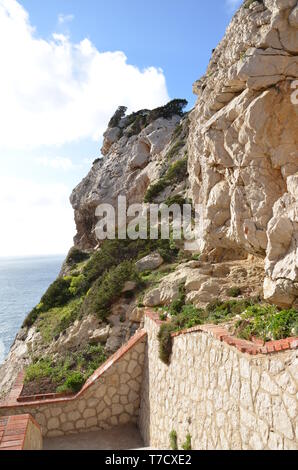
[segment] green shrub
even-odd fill
[[[124,134],[128,137],[132,137],[133,135],[137,135],[145,128],[154,121],[159,118],[169,119],[176,115],[183,117],[184,115],[184,109],[188,103],[186,100],[174,99],[164,106],[151,110],[144,109],[129,115],[125,118],[125,129],[123,130]],[[120,107],[116,112],[109,124],[110,127],[118,126],[120,119],[124,116],[126,111],[123,114],[124,107]]]
[[[298,319],[294,322],[292,330],[292,334],[295,336],[298,336]]]
[[[169,186],[174,185],[172,184],[178,183],[186,179],[188,175],[187,170],[188,162],[188,158],[183,159],[178,161],[171,165],[167,171],[164,177],[163,177],[155,183],[149,187],[145,195],[144,202],[149,203],[153,202],[156,197]]]
[[[207,312],[210,313],[214,311],[217,308],[222,306],[223,302],[216,298],[209,303],[206,308]]]
[[[167,365],[169,365],[170,361],[170,357],[172,352],[172,339],[171,335],[174,331],[174,325],[171,323],[166,323],[162,325],[161,326],[158,334],[159,346],[159,356],[162,362],[163,362]]]
[[[30,327],[34,324],[37,319],[39,315],[38,309],[35,307],[27,316],[24,321],[22,325],[22,327]]]
[[[113,240],[105,240],[99,250],[95,252],[83,270],[84,279],[83,288],[86,293],[95,281],[100,279],[108,270],[116,266],[124,260],[131,259],[137,256],[139,241],[135,242],[131,242],[130,240],[120,240],[117,239]]]
[[[78,371],[72,371],[67,377],[64,384],[63,385],[58,387],[57,390],[58,393],[67,392],[78,392],[82,387],[85,381],[84,377],[82,373]]]
[[[105,240],[100,249],[94,253],[84,268],[83,273],[85,278],[83,287],[86,292],[91,286],[94,281],[99,278],[109,269],[115,266],[125,258],[125,254],[123,253],[122,246],[125,244],[118,240]]]
[[[168,198],[165,202],[165,204],[169,207],[175,204],[179,205],[182,209],[183,207],[183,205],[188,204],[188,202],[185,198],[180,195],[176,195]]]
[[[150,122],[152,122],[159,118],[169,119],[176,115],[183,117],[184,113],[184,108],[187,106],[188,102],[184,99],[173,99],[168,103],[164,106],[155,109],[150,112]]]
[[[127,117],[127,123],[125,133],[125,135],[129,138],[135,135],[137,135],[145,128],[149,125],[150,121],[150,112],[147,110],[142,110]]]
[[[183,450],[187,451],[191,451],[192,450],[191,439],[191,435],[188,433],[186,437],[186,441],[185,442],[182,446]]]
[[[179,251],[176,246],[171,245],[170,241],[168,240],[158,240],[156,244],[156,249],[164,260],[166,262],[170,262],[168,263],[174,262],[177,258]]]
[[[269,315],[268,329],[272,336],[274,340],[283,339],[292,336],[292,331],[296,324],[297,326],[298,311],[294,309],[288,310],[282,310],[274,314]]]
[[[34,381],[39,381],[43,378],[52,376],[52,370],[53,372],[52,365],[52,361],[49,357],[45,359],[41,359],[40,361],[35,362],[27,367],[25,374],[25,377],[24,382],[26,383]]]
[[[217,300],[209,304],[206,309],[199,309],[191,304],[185,304],[185,292],[183,287],[181,287],[178,297],[167,309],[171,316],[171,321],[162,325],[161,326],[158,336],[159,344],[159,354],[160,358],[164,363],[169,364],[172,350],[172,333],[191,328],[198,325],[209,323],[215,323],[215,324],[229,320],[238,314],[244,312],[247,307],[253,304],[253,300],[248,300],[221,302]]]
[[[229,297],[233,297],[234,298],[239,297],[242,293],[241,288],[235,286],[233,287],[229,289],[228,288],[227,294]]]
[[[152,271],[147,271],[140,274],[140,278],[145,282],[147,286],[150,285],[152,286],[157,284],[166,276],[172,272],[172,269],[169,267],[165,267],[164,269],[160,269]]]
[[[173,144],[167,153],[165,157],[169,161],[173,159],[186,144],[186,142],[185,140],[181,140]]]
[[[216,324],[225,321],[229,320],[237,315],[242,314],[247,308],[256,304],[260,302],[259,298],[253,299],[255,298],[248,298],[250,299],[232,300],[224,302],[220,301],[217,299],[209,304],[206,308],[208,315],[208,321]]]
[[[159,317],[161,321],[166,321],[167,319],[167,314],[165,313],[160,313]]]
[[[182,181],[186,179],[188,175],[187,171],[188,163],[188,159],[186,158],[181,159],[183,160],[179,160],[171,165],[166,174],[166,179],[171,183],[177,183]]]
[[[86,347],[80,352],[76,352],[73,356],[73,360],[75,365],[84,373],[85,381],[100,367],[100,365],[106,361],[107,357],[104,351],[104,346],[100,345],[90,345]]]
[[[66,260],[66,264],[69,265],[73,265],[86,261],[89,257],[90,256],[89,254],[82,251],[75,247],[73,247],[69,252],[67,257]]]
[[[172,430],[169,436],[170,442],[170,448],[173,450],[178,450],[178,439],[177,432],[174,430]]]
[[[165,261],[171,261],[176,257],[177,251],[171,248],[169,240],[150,240],[148,235],[148,240],[117,240],[105,240],[102,245],[100,250],[95,253],[85,267],[83,271],[84,279],[84,291],[87,292],[95,281],[101,278],[106,271],[118,265],[122,262],[128,260],[137,260],[148,255],[154,251],[158,251]]]
[[[185,305],[186,295],[185,291],[184,286],[180,286],[179,291],[178,297],[172,302],[170,307],[169,310],[171,315],[174,316],[179,314],[184,306]]]
[[[117,127],[121,120],[125,115],[127,110],[127,107],[123,106],[119,106],[116,111],[112,117],[109,122],[108,127],[111,128]]]
[[[78,298],[73,300],[72,300],[65,306],[52,309],[46,312],[42,312],[39,316],[36,322],[36,326],[37,330],[42,334],[43,340],[47,343],[51,342],[51,341],[62,333],[78,319],[80,315],[80,309],[82,304],[83,298]]]
[[[199,309],[195,307],[195,306],[191,304],[186,304],[188,305],[183,306],[181,313],[177,317],[173,319],[175,326],[176,330],[184,329],[188,329],[201,324],[205,322],[206,315],[203,309]]]
[[[240,320],[236,323],[236,334],[241,338],[250,340],[254,336],[258,337],[264,340],[277,340],[286,338],[292,336],[292,331],[297,323],[298,311],[293,309],[279,311],[276,306],[263,304],[248,307]]]
[[[66,277],[64,278],[59,278],[53,282],[41,299],[41,305],[38,311],[46,311],[50,309],[50,308],[59,307],[64,305],[71,299],[72,295],[69,289],[71,284],[71,277]]]
[[[35,307],[26,318],[23,325],[29,327],[35,323],[42,313],[50,312],[50,317],[54,313],[50,310],[66,307],[74,300],[79,298],[83,299],[90,290],[92,290],[92,295],[99,289],[104,277],[109,271],[125,261],[131,260],[135,261],[157,250],[166,262],[171,262],[175,260],[178,254],[178,250],[172,246],[169,240],[128,240],[117,240],[105,240],[99,250],[93,254],[84,266],[81,274],[59,278],[50,286],[42,298],[40,304]],[[67,312],[56,311],[58,317]],[[62,324],[58,331],[63,331],[64,326]],[[67,315],[68,319],[75,318]],[[71,324],[66,320],[65,325]],[[86,302],[83,306],[86,307]]]
[[[73,296],[77,296],[81,292],[84,282],[85,278],[83,274],[79,274],[81,275],[69,277],[70,283],[69,291]]]
[[[219,302],[218,305],[214,304],[214,309],[209,305],[208,313],[209,313],[208,319],[210,319],[210,322],[217,324],[222,322],[227,321],[236,315],[242,313],[249,304],[244,301],[244,303],[233,300],[234,301]]]
[[[166,178],[162,178],[150,186],[147,191],[144,198],[144,202],[147,203],[153,202],[156,197],[164,190],[166,189],[169,184],[168,180]]]
[[[85,307],[88,313],[96,313],[102,320],[108,317],[110,313],[110,308],[115,301],[121,296],[121,292],[127,280],[133,280],[140,282],[139,278],[136,272],[134,263],[127,261],[122,262],[122,263],[106,272],[100,282],[96,281],[94,285],[85,300]]]
[[[51,284],[51,285],[41,299],[40,304],[31,311],[24,321],[23,326],[29,327],[32,326],[40,314],[49,310],[56,307],[60,307],[66,305],[72,297],[70,290],[71,278],[67,277],[65,278],[59,278]]]
[[[158,335],[159,345],[159,356],[162,361],[163,362],[168,365],[170,362],[170,358],[172,351],[172,333],[185,329],[191,328],[204,322],[204,312],[202,309],[198,309],[190,304],[185,305],[185,299],[186,297],[184,288],[182,285],[179,290],[179,295],[177,299],[173,301],[171,305],[167,309],[171,316],[171,321],[161,325]],[[166,318],[166,312],[161,314]]]
[[[101,345],[94,346],[88,345],[80,351],[69,353],[62,359],[56,360],[50,356],[35,359],[33,363],[28,366],[25,371],[25,383],[35,383],[38,391],[38,385],[44,378],[48,378],[57,392],[78,392],[84,383],[100,366],[107,358]]]
[[[178,123],[174,131],[172,136],[172,140],[174,140],[178,139],[181,135],[183,131],[183,125],[182,123]]]
[[[168,307],[165,307],[162,313],[163,318],[167,318],[166,312],[171,314],[171,321],[161,325],[158,336],[159,344],[159,354],[160,358],[164,363],[169,364],[172,350],[172,333],[193,327],[197,325],[212,323],[215,324],[225,323],[238,316],[242,318],[235,322],[235,335],[244,339],[251,340],[253,335],[266,341],[272,339],[276,340],[283,339],[297,334],[298,330],[298,311],[293,309],[285,310],[280,310],[276,306],[261,303],[261,299],[257,297],[223,302],[217,299],[212,302],[204,309],[199,309],[191,304],[185,304],[185,299],[184,288],[181,287],[178,298]]]

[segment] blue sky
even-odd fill
[[[191,85],[198,77],[204,73],[212,50],[221,39],[230,20],[234,1],[215,0],[137,0],[22,0],[22,4],[29,11],[32,24],[37,25],[39,33],[48,38],[57,27],[57,16],[62,13],[69,17],[69,21],[60,26],[61,31],[69,30],[73,42],[78,42],[87,37],[95,44],[98,50],[105,51],[121,50],[128,56],[129,62],[141,68],[153,65],[162,68],[165,74],[169,93],[171,97],[184,97],[194,104],[194,98],[192,94]]]
[[[63,253],[70,247],[74,232],[73,213],[68,201],[69,193],[88,171],[93,159],[99,156],[102,134],[109,118],[118,105],[127,105],[130,111],[145,107],[156,107],[175,97],[187,99],[192,107],[196,100],[192,93],[192,83],[205,72],[212,50],[223,36],[234,10],[242,1],[234,0],[135,0],[0,0],[0,56],[1,64],[0,85],[0,127],[0,207],[2,220],[0,238],[0,256]]]

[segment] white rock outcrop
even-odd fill
[[[191,183],[191,197],[198,206],[201,219],[199,238],[199,246],[202,252],[209,253],[216,250],[219,260],[223,253],[234,257],[237,249],[240,258],[248,253],[266,258],[265,297],[270,301],[289,306],[297,303],[298,263],[297,241],[298,237],[298,200],[297,196],[298,166],[298,106],[293,99],[293,83],[298,77],[298,55],[297,0],[265,0],[243,5],[235,15],[223,40],[215,50],[205,76],[194,85],[194,90],[198,95],[198,101],[191,115],[191,126],[189,140],[189,171]]]
[[[182,117],[174,116],[170,119],[158,118],[139,133],[131,136],[124,133],[121,138],[121,131],[119,127],[106,130],[102,152],[104,157],[95,161],[89,173],[74,190],[71,196],[71,202],[74,209],[77,232],[75,239],[76,246],[83,249],[94,249],[98,243],[94,231],[97,220],[95,216],[96,207],[100,204],[109,204],[116,208],[118,196],[126,196],[128,205],[143,202],[146,191],[151,183],[159,178],[163,170],[164,155],[167,151],[174,131]]]
[[[163,258],[161,256],[157,251],[156,253],[152,253],[149,255],[137,261],[136,266],[137,271],[141,273],[150,270],[154,270],[160,267],[164,262]]]

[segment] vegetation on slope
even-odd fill
[[[186,157],[180,160],[179,160],[171,165],[164,176],[159,180],[155,183],[150,186],[147,191],[145,195],[144,202],[149,203],[154,202],[154,199],[163,191],[168,187],[186,180],[188,176],[187,163],[188,161]]]
[[[298,311],[293,309],[288,310],[279,308],[275,306],[262,303],[261,299],[257,298],[223,301],[216,300],[208,305],[205,309],[199,309],[190,304],[185,304],[185,293],[182,286],[178,298],[168,307],[161,309],[161,319],[165,320],[169,318],[169,320],[161,326],[158,334],[159,344],[159,352],[160,358],[164,363],[169,364],[172,350],[172,333],[204,324],[216,324],[225,323],[235,320],[235,335],[240,338],[250,340],[254,337],[261,339],[265,342],[269,340],[277,340],[289,337],[298,334]]]
[[[24,322],[24,326],[30,327],[40,319],[42,330],[48,330],[45,336],[50,340],[49,333],[52,337],[62,332],[77,318],[87,313],[96,313],[101,318],[108,318],[110,307],[121,293],[120,287],[128,280],[134,280],[140,285],[140,281],[133,267],[134,262],[157,250],[166,262],[173,262],[178,255],[178,251],[169,240],[105,240],[101,249],[94,253],[87,262],[80,273],[74,272],[74,275],[59,278],[53,283],[42,297],[40,302],[29,314]],[[45,325],[49,319],[49,325]]]
[[[58,337],[62,333],[70,326],[80,317],[80,313],[81,307],[83,300],[82,298],[75,298],[65,305],[65,306],[53,308],[46,312],[41,312],[36,322],[37,332],[38,330],[41,334],[45,344],[49,344],[52,340]]]
[[[156,120],[160,118],[169,119],[176,115],[183,117],[184,115],[184,109],[188,103],[185,99],[174,99],[164,106],[151,110],[144,109],[129,115],[125,117],[127,108],[123,106],[119,106],[109,123],[109,128],[118,127],[122,118],[123,120],[121,128],[120,138],[124,135],[128,137],[131,137],[138,134],[149,125]]]
[[[101,345],[94,346],[89,344],[83,351],[66,355],[65,359],[55,360],[52,356],[47,356],[43,358],[33,360],[32,364],[28,366],[26,370],[23,395],[29,395],[38,393],[61,392],[78,392],[81,388],[86,380],[94,373],[107,358]]]
[[[273,305],[263,305],[261,304],[248,307],[243,314],[240,320],[236,324],[236,335],[244,339],[250,340],[253,336],[260,338],[265,341],[270,339],[277,340],[289,337],[298,334],[298,311],[294,309],[279,309]]]
[[[141,285],[141,280],[136,271],[134,262],[129,261],[125,261],[114,267],[109,270],[100,278],[95,282],[85,298],[82,307],[84,314],[89,314],[96,313],[104,321],[109,315],[112,304],[119,299],[120,296],[126,281],[135,281],[138,287]]]

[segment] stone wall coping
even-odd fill
[[[14,450],[23,450],[24,448],[26,436],[30,420],[40,431],[40,427],[39,425],[30,414],[25,414],[23,415],[0,417],[0,451],[7,450],[11,451]]]
[[[19,395],[16,402],[23,403],[36,401],[57,399],[67,397],[72,397],[76,394],[72,393],[66,393],[62,392],[64,393],[49,393],[32,395],[25,396]],[[22,391],[23,389],[25,387],[22,387]]]
[[[172,333],[172,338],[193,333],[204,332],[212,336],[220,341],[238,349],[241,353],[245,353],[250,355],[267,354],[275,353],[290,350],[298,349],[298,337],[292,337],[280,340],[270,341],[265,343],[256,338],[251,341],[243,340],[231,335],[229,331],[223,326],[211,324],[197,326],[174,333]],[[158,314],[150,309],[145,309],[145,316],[149,318],[159,326],[167,322],[161,321]]]
[[[10,393],[4,401],[0,403],[0,409],[21,408],[31,407],[35,405],[41,405],[56,404],[74,401],[79,398],[97,381],[117,362],[139,342],[143,340],[143,338],[147,336],[147,332],[144,329],[137,331],[135,335],[114,354],[94,372],[86,382],[80,391],[76,394],[60,397],[55,397],[56,394],[53,394],[53,398],[47,398],[47,396],[51,396],[51,394],[37,395],[30,397],[23,397],[20,401],[20,395],[22,391],[24,379],[24,371],[20,372]],[[28,400],[32,397],[32,401]]]

